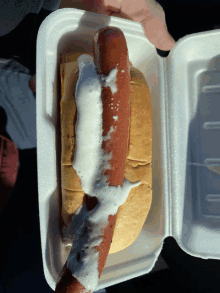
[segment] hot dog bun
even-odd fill
[[[125,203],[119,207],[109,254],[115,253],[131,245],[136,239],[140,233],[150,209],[152,198],[152,172],[151,168],[152,154],[152,120],[150,92],[146,81],[143,74],[137,69],[130,67],[131,83],[131,93],[130,97],[131,107],[130,132],[130,139],[129,146],[126,158],[126,165],[124,174],[125,178],[132,182],[136,182],[141,181],[138,187],[132,188]],[[62,182],[62,213],[65,226],[70,224],[72,216],[82,204],[84,196],[79,177],[71,165],[74,152],[75,136],[74,127],[76,120],[76,111],[75,94],[78,77],[78,65],[77,58],[82,54],[70,52],[63,57],[63,61],[68,63],[62,63],[60,67],[61,71],[61,89],[62,93],[61,108],[61,122],[62,144],[61,166]],[[89,56],[94,56],[90,52]]]
[[[152,171],[151,167],[152,155],[152,121],[150,92],[143,74],[137,69],[130,67],[131,81],[131,97],[130,95],[131,104],[130,141],[127,156],[124,176],[131,182],[137,182],[141,180],[141,184],[131,190],[125,203],[119,207],[116,220],[112,243],[110,249],[109,254],[115,253],[131,245],[136,239],[140,233],[150,209],[152,198]],[[80,179],[73,167],[65,165],[71,163],[74,150],[74,124],[71,122],[76,121],[76,106],[74,98],[78,76],[78,64],[77,61],[61,64],[61,81],[62,99],[61,103],[62,153],[61,163],[62,183],[62,208],[63,220],[67,226],[71,220],[72,216],[83,202],[84,193],[81,186]]]

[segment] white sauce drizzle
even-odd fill
[[[131,189],[139,185],[140,181],[136,183],[132,183],[125,178],[122,187],[109,186],[106,181],[107,177],[103,174],[105,170],[111,168],[109,161],[112,154],[106,155],[104,151],[101,147],[103,140],[109,139],[114,130],[112,126],[106,137],[102,137],[102,112],[101,85],[110,86],[113,93],[117,92],[116,79],[117,73],[117,69],[113,69],[108,76],[100,77],[97,73],[91,56],[87,55],[82,55],[78,58],[79,72],[79,78],[77,83],[75,99],[77,108],[76,135],[76,140],[73,166],[80,178],[83,191],[90,196],[94,196],[98,198],[98,205],[89,213],[85,205],[80,206],[73,218],[69,227],[63,229],[64,235],[68,235],[69,239],[73,245],[67,261],[67,266],[70,271],[87,290],[95,291],[98,284],[98,261],[99,255],[94,247],[99,245],[103,240],[100,235],[100,229],[104,229],[107,225],[109,215],[115,215],[118,209],[126,200]],[[118,120],[118,116],[114,116],[114,120]],[[87,226],[87,231],[84,230]]]

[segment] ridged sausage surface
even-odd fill
[[[117,69],[116,82],[117,91],[112,94],[111,87],[102,86],[101,96],[103,104],[103,136],[107,135],[113,126],[113,131],[110,135],[109,139],[103,142],[102,147],[106,154],[113,153],[110,162],[111,168],[105,171],[103,175],[107,175],[107,183],[110,186],[122,186],[124,179],[124,173],[127,150],[129,143],[129,126],[131,113],[130,110],[130,73],[128,51],[126,41],[122,31],[117,28],[111,27],[107,27],[98,31],[94,38],[93,47],[94,61],[96,69],[102,78],[108,75],[112,70]],[[99,277],[100,278],[106,262],[112,239],[117,214],[108,216],[108,225],[102,232],[103,241],[95,248],[99,253],[98,265]],[[68,268],[66,263],[60,275],[55,292],[70,293],[90,293],[72,274]],[[97,205],[98,199],[85,194],[83,203],[90,212]]]
[[[104,174],[108,176],[109,185],[117,186],[123,184],[126,155],[129,144],[129,128],[131,112],[130,105],[130,69],[127,45],[123,33],[120,29],[113,27],[107,27],[98,31],[95,36],[93,42],[93,46],[94,62],[98,73],[102,75],[108,75],[112,69],[117,69],[117,76],[116,80],[117,92],[112,94],[110,87],[102,87],[103,117],[103,136],[106,136],[112,126],[117,129],[111,134],[111,139],[103,142],[102,148],[108,153],[112,152],[113,154],[110,163],[113,167],[105,172]],[[117,121],[112,117],[118,116]]]

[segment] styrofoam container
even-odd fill
[[[106,26],[114,26],[120,28],[126,37],[129,53],[129,57],[134,66],[144,73],[151,92],[153,128],[153,199],[151,208],[143,228],[138,238],[132,245],[120,252],[109,255],[97,289],[104,288],[150,272],[154,265],[161,251],[164,239],[169,236],[173,236],[183,251],[193,256],[206,259],[220,259],[220,178],[218,174],[211,171],[203,164],[211,164],[211,166],[220,166],[220,120],[219,116],[220,102],[220,30],[189,35],[179,40],[167,58],[162,58],[158,55],[154,46],[148,41],[140,24],[132,21],[87,12],[75,9],[62,9],[54,12],[45,19],[39,30],[37,42],[37,141],[38,179],[41,243],[44,271],[46,279],[50,286],[54,291],[58,276],[68,256],[70,249],[62,244],[58,228],[58,213],[57,158],[56,140],[58,83],[57,84],[59,55],[70,43],[76,46],[76,52],[81,47],[92,53],[92,39],[97,30]]]

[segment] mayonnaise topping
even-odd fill
[[[107,176],[103,175],[104,171],[111,168],[109,161],[112,154],[107,155],[101,147],[102,141],[110,138],[115,129],[112,126],[106,137],[102,137],[102,114],[103,108],[101,96],[101,86],[109,86],[113,93],[117,92],[116,80],[117,74],[117,69],[113,69],[108,76],[103,77],[98,75],[95,68],[92,57],[88,55],[82,55],[78,58],[79,72],[79,77],[76,88],[76,93],[75,97],[77,110],[77,119],[75,127],[76,137],[75,151],[73,163],[73,167],[80,178],[83,191],[90,196],[94,196],[98,198],[98,203],[93,210],[89,212],[85,205],[80,206],[75,214],[69,227],[63,229],[65,237],[69,239],[73,245],[67,261],[67,266],[70,271],[87,290],[95,291],[98,284],[98,262],[99,254],[94,247],[99,245],[102,241],[101,234],[101,229],[104,229],[108,224],[108,219],[109,215],[115,215],[118,209],[126,200],[131,189],[139,185],[140,182],[132,183],[125,179],[122,187],[109,186],[107,182]],[[113,118],[118,120],[118,115]]]

